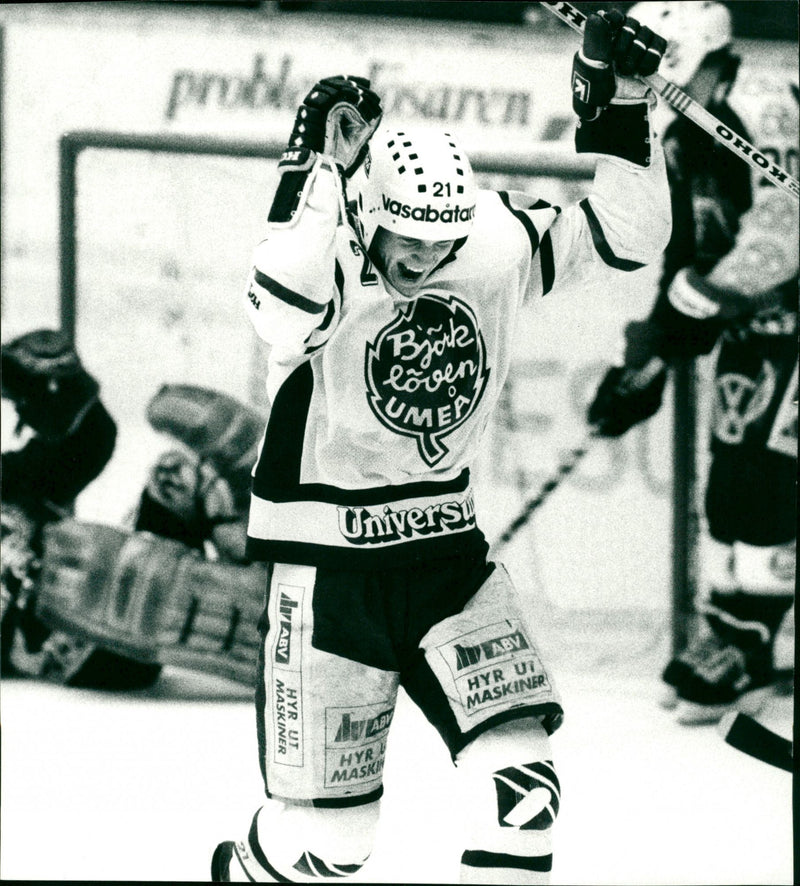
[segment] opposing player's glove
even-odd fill
[[[47,625],[135,661],[180,667],[209,672],[251,685],[254,678],[259,646],[258,620],[264,608],[267,570],[260,564],[245,566],[208,562],[183,544],[144,532],[128,533],[113,527],[68,520],[46,526],[40,585],[36,613]]]
[[[585,25],[582,48],[574,55],[572,76],[573,109],[582,120],[595,120],[612,101],[641,100],[646,94],[646,86],[629,82],[627,78],[650,75],[657,70],[666,48],[666,41],[647,27],[614,9],[589,15]]]
[[[589,423],[595,426],[600,436],[618,437],[627,432],[632,426],[648,419],[657,412],[661,405],[666,376],[666,369],[662,361],[655,359],[641,370],[628,367],[611,367],[603,379],[588,410],[587,417]]]
[[[60,438],[74,431],[97,397],[99,386],[96,380],[85,370],[74,348],[65,334],[57,330],[39,329],[23,335],[2,346],[2,395],[15,403],[20,422],[47,438]]]

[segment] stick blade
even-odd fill
[[[775,767],[791,772],[793,767],[792,742],[772,731],[751,717],[740,712],[732,711],[724,715],[719,724],[719,730],[726,743],[738,750]]]

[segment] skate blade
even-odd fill
[[[685,725],[698,725],[718,723],[725,714],[732,711],[737,711],[754,716],[762,710],[771,692],[771,688],[767,686],[743,694],[734,702],[721,705],[704,705],[679,699],[676,709],[676,722]]]

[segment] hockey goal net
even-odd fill
[[[117,524],[137,499],[152,459],[165,444],[145,421],[146,403],[164,382],[191,383],[223,390],[268,414],[264,383],[267,350],[248,325],[239,302],[253,247],[262,237],[282,145],[177,136],[78,131],[61,140],[61,313],[63,328],[73,336],[87,365],[101,380],[103,396],[120,427],[117,449],[109,467],[78,501],[78,516]],[[588,669],[615,663],[639,667],[649,653],[662,658],[681,637],[681,578],[691,554],[690,543],[673,545],[671,448],[673,425],[686,435],[691,414],[672,422],[671,398],[653,428],[638,429],[624,445],[599,444],[541,512],[509,543],[502,556],[548,630],[550,652]],[[612,355],[624,320],[649,308],[653,292],[651,275],[635,291],[618,293],[622,307],[598,320],[593,316],[606,293],[575,293],[573,314],[554,304],[537,315],[536,328],[520,330],[518,351],[477,475],[484,491],[484,530],[495,539],[583,433],[584,404]],[[584,195],[593,169],[566,144],[533,145],[525,154],[472,153],[473,166],[483,187],[523,189],[565,206]],[[660,515],[652,538],[641,538],[631,547],[624,535],[655,510]],[[677,533],[689,518],[683,503]],[[620,475],[637,475],[620,486]]]

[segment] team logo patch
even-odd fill
[[[721,373],[716,381],[714,433],[721,441],[729,445],[738,445],[742,443],[748,426],[754,423],[764,415],[775,394],[777,379],[776,369],[769,361],[764,360],[757,378],[734,372]]]
[[[484,392],[490,372],[486,365],[486,346],[472,309],[457,297],[426,293],[400,308],[397,317],[379,333],[374,343],[367,343],[365,370],[369,404],[376,417],[387,427],[398,434],[416,438],[421,457],[429,467],[437,464],[449,451],[441,440],[461,426],[474,411]]]
[[[581,101],[588,104],[590,100],[590,85],[588,80],[576,72],[573,72],[572,87],[573,94]]]

